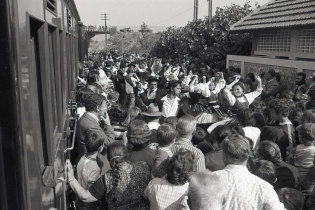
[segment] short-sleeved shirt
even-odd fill
[[[77,166],[78,181],[83,188],[87,189],[100,178],[101,174],[101,170],[95,158],[93,158],[89,157],[85,155],[83,156],[82,156]],[[76,206],[79,208],[96,209],[98,208],[96,207],[100,207],[104,205],[105,204],[100,201],[98,201],[90,203],[85,203],[77,198],[76,202]]]
[[[265,209],[272,210],[284,210],[284,206],[280,201],[272,185],[249,172],[246,166],[228,164],[223,170],[216,171],[211,173],[210,176],[218,176],[221,178],[218,180],[222,186],[227,186],[221,190],[219,195],[216,194],[217,192],[215,187],[207,192],[213,196],[209,202],[223,201],[221,210],[243,209],[250,210],[261,210]]]
[[[148,209],[149,204],[147,200],[144,199],[143,194],[146,187],[151,179],[150,168],[147,163],[143,162],[131,163],[127,162],[123,162],[118,166],[119,170],[119,177],[117,181],[117,185],[115,188],[115,176],[112,169],[109,171],[93,184],[89,189],[90,194],[98,199],[105,197],[108,205],[108,209],[115,210],[132,210],[136,209],[140,210],[144,209]]]
[[[84,189],[88,189],[100,176],[100,174],[101,170],[96,161],[96,159],[88,157],[85,155],[83,156],[82,156],[77,166],[78,181],[80,184]]]
[[[189,184],[188,182],[183,185],[173,185],[163,178],[154,178],[148,185],[146,189],[145,188],[144,196],[149,199],[150,203],[150,209],[153,210],[162,210],[166,209],[168,210],[189,209],[187,202],[188,195],[188,188]]]
[[[300,145],[297,145],[294,151],[293,160],[294,158],[294,164],[297,168],[298,167],[310,168],[314,166],[315,148],[315,146],[313,145],[309,146],[305,146],[302,144],[298,144]]]

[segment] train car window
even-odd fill
[[[56,13],[56,7],[57,9],[56,4],[56,0],[46,0],[46,8],[50,10],[51,12]]]
[[[42,153],[42,157],[40,154],[39,156],[42,166],[49,164],[47,146],[47,135],[45,127],[46,127],[45,119],[44,114],[44,110],[43,89],[41,80],[42,76],[42,66],[40,61],[41,59],[41,54],[40,43],[43,38],[43,30],[44,24],[34,19],[30,18],[30,56],[31,64],[30,68],[34,70],[34,81],[30,84],[33,84],[33,99],[32,106],[34,106],[34,111],[38,111],[38,121],[33,120],[34,125],[32,125],[38,129],[37,136],[33,137],[42,141],[36,141],[38,149],[38,154]],[[32,75],[31,78],[32,80]]]

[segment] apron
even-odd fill
[[[240,102],[236,96],[236,101],[234,105],[231,107],[231,111],[234,113],[238,112],[237,111],[249,108],[249,103],[246,97],[244,95],[240,97],[244,97],[245,98],[245,102]]]

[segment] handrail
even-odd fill
[[[74,118],[75,120],[74,128],[73,133],[71,147],[65,149],[64,152],[64,153],[68,153],[66,152],[73,150],[74,148],[75,140],[76,134],[75,136],[77,127],[77,120],[78,122],[77,118]]]
[[[64,209],[67,209],[66,194],[66,180],[62,177],[56,179],[56,183],[57,183],[61,182],[62,184],[63,201]]]

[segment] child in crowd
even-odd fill
[[[163,177],[166,173],[167,165],[169,161],[169,160],[173,155],[173,154],[170,149],[170,146],[174,143],[177,136],[178,135],[176,129],[171,125],[167,123],[165,123],[160,126],[157,131],[158,141],[159,145],[157,148],[154,161],[154,168],[151,174],[155,177]]]
[[[80,184],[84,189],[88,189],[94,182],[100,178],[101,174],[101,169],[97,161],[97,158],[98,154],[104,150],[104,136],[99,133],[95,131],[89,131],[88,135],[86,137],[86,144],[87,154],[83,155],[80,160],[77,166],[77,171],[78,181]],[[90,203],[86,203],[82,201],[78,198],[76,201],[76,206],[78,210],[82,209],[98,209],[103,204],[99,201],[98,201]],[[109,163],[106,164],[109,166]],[[107,149],[106,147],[105,150]]]

